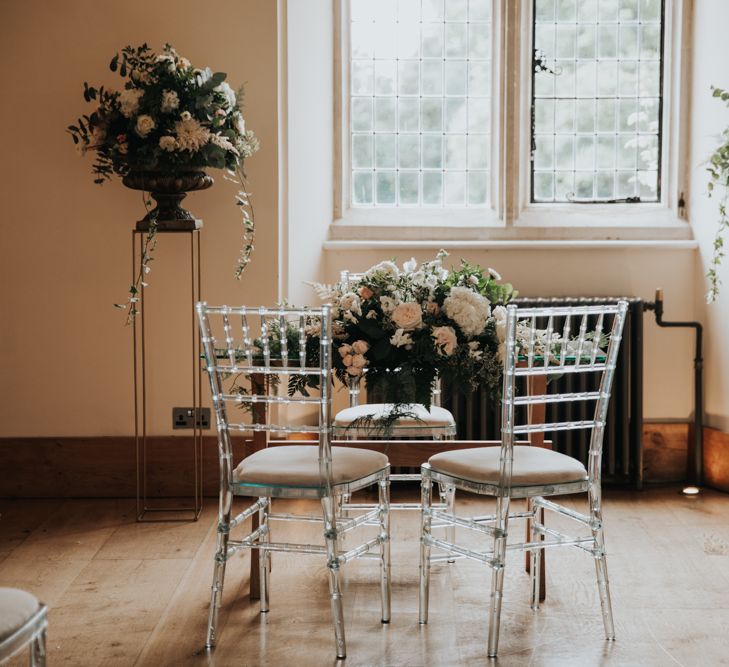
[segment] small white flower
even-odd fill
[[[161,108],[160,106],[162,112],[167,113],[171,112],[179,108],[179,98],[177,92],[172,90],[164,90],[162,97]]]
[[[411,349],[413,341],[409,333],[405,333],[403,329],[397,329],[394,335],[390,338],[390,342],[393,346],[398,347],[403,347],[406,349]]]
[[[188,121],[192,119],[191,113],[188,111],[183,111],[180,115],[181,120],[184,121]]]
[[[246,135],[245,122],[243,117],[240,113],[236,113],[234,117],[234,125],[236,130],[239,135],[244,136]]]
[[[348,292],[341,297],[339,305],[344,311],[349,311],[357,315],[361,315],[361,304],[359,296],[353,292]]]
[[[471,285],[478,285],[479,280],[477,276],[473,275],[471,275],[468,280]]]
[[[150,116],[145,114],[141,114],[143,115],[138,116],[135,127],[135,131],[139,136],[143,138],[147,136],[156,126],[154,119]]]
[[[502,279],[502,276],[494,269],[490,267],[489,266],[488,271],[488,272],[493,279],[499,281]]]
[[[390,315],[398,305],[397,301],[390,297],[382,296],[380,299],[380,303],[384,314]]]
[[[469,357],[476,359],[481,359],[483,356],[483,350],[480,350],[479,347],[480,345],[478,341],[473,341],[468,343],[469,351]]]
[[[411,258],[411,259],[403,264],[403,269],[404,273],[412,273],[416,270],[417,266],[417,261],[413,258]]]
[[[156,61],[163,64],[167,70],[171,72],[175,70],[175,61],[174,56],[170,53],[164,53],[157,56]]]
[[[371,310],[367,312],[366,319],[376,319],[378,316],[377,312],[375,310]]]

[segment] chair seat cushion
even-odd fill
[[[581,462],[563,454],[536,446],[518,445],[513,448],[514,455],[512,473],[512,486],[529,486],[583,481],[587,479],[587,471]],[[449,451],[436,454],[429,459],[430,466],[433,470],[478,483],[499,484],[501,446]]]
[[[235,483],[244,484],[314,488],[321,486],[318,457],[319,450],[318,445],[291,445],[271,447],[256,452],[243,460],[234,471],[233,476]],[[332,447],[332,477],[334,485],[352,482],[384,470],[389,465],[387,456],[380,452],[348,447]]]
[[[431,429],[436,428],[455,429],[455,419],[449,411],[439,406],[432,406],[427,411],[423,405],[415,403],[402,406],[409,414],[398,419],[395,423],[393,428]],[[346,428],[356,420],[369,417],[374,419],[378,419],[390,413],[395,404],[382,403],[378,404],[366,404],[344,409],[337,413],[332,424],[337,428]]]
[[[0,641],[2,641],[10,636],[24,625],[38,610],[40,605],[38,599],[31,594],[25,591],[13,588],[6,588],[2,587],[0,590]]]

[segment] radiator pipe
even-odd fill
[[[694,416],[693,433],[689,443],[687,466],[688,482],[700,486],[703,481],[703,359],[702,355],[703,327],[699,321],[673,321],[669,322],[663,320],[663,289],[657,288],[654,303],[644,302],[644,310],[653,310],[655,314],[655,319],[658,326],[666,328],[695,328],[694,382]]]

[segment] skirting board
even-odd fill
[[[61,437],[57,438],[0,438],[0,498],[134,497],[136,493],[136,458],[133,437]],[[174,497],[191,496],[193,472],[192,447],[189,438],[173,436],[155,436],[148,439],[148,490],[150,496]],[[689,430],[686,423],[646,423],[644,429],[645,481],[682,481],[685,475],[686,452]],[[729,434],[706,428],[704,440],[704,454],[706,485],[729,492]],[[216,436],[206,435],[203,444],[203,493],[207,496],[217,496],[219,471]],[[234,441],[234,458],[239,461],[252,446],[242,438]]]

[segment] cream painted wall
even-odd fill
[[[726,27],[729,23],[729,3],[721,0],[695,0],[693,23],[692,103],[691,183],[689,205],[690,216],[695,235],[700,244],[700,261],[697,267],[695,296],[705,328],[705,343],[704,350],[705,368],[706,412],[708,425],[729,432],[729,304],[729,258],[725,258],[720,274],[723,285],[718,301],[707,306],[704,301],[707,283],[704,276],[710,262],[718,215],[717,210],[720,193],[711,199],[706,196],[708,177],[705,168],[706,160],[719,142],[719,134],[729,126],[729,109],[721,102],[711,97],[710,85],[729,89],[729,73],[726,65],[729,60],[729,42],[726,37]]]
[[[168,40],[195,64],[227,72],[232,85],[246,84],[245,118],[261,139],[262,149],[247,165],[258,225],[255,254],[242,283],[232,277],[240,245],[240,217],[233,203],[234,188],[212,169],[217,184],[209,191],[189,195],[187,207],[203,219],[203,296],[211,302],[273,302],[276,298],[278,224],[276,3],[271,0],[220,0],[205,7],[191,0],[127,0],[121,4],[96,0],[25,0],[0,2],[0,61],[3,65],[3,102],[0,108],[3,154],[0,168],[3,208],[0,266],[2,289],[0,436],[124,435],[132,433],[132,331],[124,326],[124,314],[111,305],[125,299],[131,271],[130,231],[142,210],[140,195],[114,182],[100,187],[92,184],[91,160],[79,158],[64,128],[88,107],[82,99],[82,82],[116,84],[121,80],[107,70],[112,55],[127,44],[147,42],[156,49]],[[191,327],[187,311],[187,251],[180,237],[160,237],[149,293],[156,298],[148,310],[159,335],[150,339],[151,433],[168,433],[172,405],[189,405],[190,362],[185,344]]]

